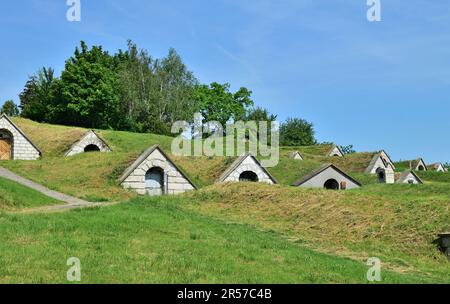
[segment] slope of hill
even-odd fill
[[[422,180],[429,182],[435,182],[446,183],[450,183],[450,173],[446,172],[442,172],[426,171],[418,171],[420,172],[416,172]]]
[[[379,257],[386,268],[403,272],[418,272],[429,275],[438,281],[442,280],[450,284],[450,264],[445,256],[439,252],[435,243],[438,233],[449,230],[450,205],[448,199],[450,184],[439,184],[416,187],[409,185],[371,185],[352,191],[335,193],[323,190],[294,188],[275,186],[243,184],[230,184],[228,185],[217,185],[189,194],[190,199],[187,205],[191,209],[224,220],[250,224],[260,229],[277,231],[284,234],[294,241],[320,251],[352,258],[364,262],[370,257]]]
[[[183,201],[181,197],[141,198],[125,204],[104,208],[81,210],[58,214],[41,215],[0,215],[0,251],[2,255],[0,262],[0,283],[66,283],[66,262],[69,257],[79,257],[82,267],[82,283],[310,283],[366,283],[367,267],[361,263],[340,257],[318,253],[287,240],[275,232],[262,232],[246,225],[233,224],[203,216],[180,207]],[[383,271],[384,283],[434,282],[431,278],[418,274],[405,274]]]
[[[38,192],[28,188],[19,184],[3,178],[0,178],[0,210],[9,210],[7,211],[15,210],[23,208],[44,206],[49,205],[56,205],[61,203],[56,200],[52,199],[43,195]]]
[[[57,280],[53,264],[63,253],[58,244],[66,243],[71,232],[79,238],[73,245],[73,249],[80,248],[79,254],[83,256],[95,253],[104,256],[108,250],[119,252],[118,280],[92,265],[92,282],[113,281],[136,282],[150,271],[141,264],[137,257],[154,248],[154,256],[160,256],[164,241],[174,245],[171,268],[183,267],[174,261],[183,258],[191,259],[192,265],[187,265],[184,273],[172,280],[177,282],[197,278],[196,282],[322,282],[359,282],[365,274],[339,276],[338,272],[346,267],[339,261],[320,262],[320,256],[291,258],[290,253],[305,250],[291,242],[277,244],[288,249],[275,254],[285,263],[279,267],[311,274],[306,278],[292,279],[293,274],[288,271],[285,277],[276,269],[261,270],[268,267],[266,258],[241,245],[249,241],[239,233],[249,233],[249,238],[259,238],[257,233],[218,224],[209,217],[218,218],[220,223],[231,221],[254,226],[258,230],[275,231],[277,235],[325,253],[355,259],[355,269],[361,269],[361,261],[370,256],[380,257],[388,268],[396,272],[410,272],[416,281],[450,282],[448,262],[438,251],[433,241],[437,233],[450,230],[448,219],[450,215],[448,200],[450,181],[447,175],[430,172],[420,172],[427,182],[422,186],[376,184],[376,177],[363,174],[374,153],[357,153],[341,158],[323,156],[328,147],[323,146],[282,148],[279,166],[268,169],[282,185],[275,186],[247,184],[231,185],[212,185],[219,175],[233,162],[234,158],[222,157],[173,157],[174,161],[200,187],[200,191],[173,198],[148,199],[121,188],[116,181],[126,167],[151,145],[158,144],[169,154],[172,138],[164,136],[102,130],[98,132],[113,149],[112,153],[87,153],[65,158],[63,153],[85,133],[85,129],[34,123],[17,117],[14,122],[43,150],[43,159],[39,161],[7,161],[0,164],[16,173],[56,190],[91,201],[131,201],[134,206],[129,205],[73,212],[62,215],[22,216],[18,218],[0,217],[4,231],[0,249],[8,255],[7,262],[18,263],[12,253],[17,250],[16,243],[24,247],[33,258],[29,263],[43,264],[45,272],[35,273],[32,279],[47,278],[52,282]],[[229,233],[235,234],[242,249],[241,254],[249,259],[246,265],[231,264],[238,271],[244,271],[252,263],[261,268],[259,275],[239,278],[224,271],[226,264],[221,265],[218,278],[206,270],[197,272],[192,269],[193,265],[211,266],[189,256],[189,246],[195,246],[197,239],[219,252],[224,243],[213,241]],[[346,170],[364,184],[363,188],[345,192],[328,192],[323,190],[297,189],[289,186],[296,180],[324,163],[331,162]],[[139,214],[146,211],[162,217],[184,218],[186,212],[195,219],[185,222],[186,227],[177,227],[182,231],[198,231],[183,242],[176,243],[176,237],[170,239],[172,222],[159,223],[148,214]],[[157,269],[149,278],[156,282],[169,282],[168,276],[162,276],[164,262],[150,258],[150,263],[156,263]],[[134,239],[137,244],[146,243],[145,248],[136,248],[131,257],[114,245],[115,237],[124,248]],[[297,266],[303,258],[317,261],[317,276],[303,265]],[[46,248],[53,248],[54,260],[47,262],[38,260]],[[5,277],[8,282],[18,280],[24,275],[18,267]],[[298,162],[289,158],[289,153],[299,149],[306,159]],[[53,204],[45,199],[24,198],[23,207],[33,201],[39,204]],[[132,272],[126,267],[144,267],[135,280],[127,275]],[[67,230],[68,236],[56,233],[57,227],[50,232],[44,223]],[[148,247],[148,238],[161,238],[157,248]],[[36,227],[42,227],[37,242],[29,241]],[[204,219],[202,228],[194,229],[192,222]],[[226,261],[237,257],[220,252],[219,256]],[[209,235],[208,225],[221,232]],[[332,279],[323,273],[329,269],[337,279]],[[103,245],[93,248],[84,241]],[[129,258],[135,261],[128,266],[124,261]],[[172,203],[178,206],[176,212],[172,214]],[[211,260],[204,250],[199,255]],[[9,185],[3,192],[14,193]],[[202,238],[202,229],[206,231],[206,240]],[[408,275],[398,280],[408,282]],[[130,231],[139,232],[135,239]],[[91,237],[97,231],[100,238]],[[67,223],[75,219],[76,224]],[[19,238],[26,238],[21,244]],[[90,261],[94,265],[100,262]]]
[[[105,201],[130,199],[135,194],[124,190],[117,184],[116,180],[129,165],[146,149],[155,144],[159,144],[170,156],[171,144],[173,138],[165,136],[103,130],[97,131],[108,143],[113,148],[113,153],[101,154],[82,154],[67,158],[63,156],[66,150],[85,133],[86,129],[43,124],[20,118],[14,118],[15,122],[35,143],[43,152],[42,160],[35,162],[18,161],[1,163],[7,168],[32,180],[42,184],[54,190],[59,191],[91,201]],[[360,153],[349,155],[344,158],[328,157],[324,156],[331,146],[300,147],[301,152],[305,155],[306,161],[302,162],[294,162],[288,158],[288,152],[294,148],[283,148],[279,165],[268,170],[283,184],[289,185],[322,164],[331,162],[346,170],[364,183],[374,183],[377,179],[362,174],[370,161],[373,154],[367,153]],[[172,157],[178,166],[193,180],[198,187],[212,185],[224,170],[235,160],[231,157]]]

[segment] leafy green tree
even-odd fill
[[[353,145],[348,145],[346,146],[342,146],[340,147],[343,153],[346,154],[351,154],[356,153],[356,152]]]
[[[225,127],[226,123],[231,120],[236,121],[245,119],[248,110],[254,103],[251,97],[252,92],[243,87],[234,93],[230,92],[230,84],[220,84],[215,82],[208,85],[199,85],[195,92],[195,99],[198,103],[199,110],[202,115],[205,122],[216,121],[221,123]]]
[[[59,123],[92,128],[114,128],[120,123],[121,119],[120,103],[117,90],[118,85],[117,78],[117,69],[118,63],[116,59],[103,50],[101,46],[93,46],[90,50],[85,43],[81,42],[80,49],[77,47],[73,56],[66,61],[65,70],[62,72],[60,86],[61,100],[54,104],[52,120]]]
[[[51,68],[47,68],[43,67],[34,75],[30,77],[25,85],[24,89],[19,96],[20,100],[21,116],[27,118],[40,122],[50,122],[49,117],[51,114],[50,104],[52,103],[54,98],[55,84],[57,80],[54,76],[54,70]]]
[[[174,122],[180,120],[193,121],[193,117],[198,108],[198,104],[194,97],[195,88],[198,86],[198,80],[194,77],[193,73],[188,70],[181,58],[174,49],[170,49],[168,55],[164,58],[156,63],[155,72],[157,84],[155,93],[156,97],[156,113],[158,120],[165,129],[161,133],[166,134],[170,134],[171,127]]]
[[[89,48],[83,41],[75,50],[74,55],[67,60],[60,78],[55,77],[53,69],[43,68],[29,78],[20,97],[21,116],[37,121],[94,128],[126,130],[164,134],[170,134],[172,124],[177,120],[193,121],[195,112],[201,112],[206,121],[219,121],[224,125],[231,120],[256,119],[259,115],[265,120],[271,118],[268,112],[262,109],[254,109],[252,114],[247,111],[254,105],[251,96],[252,92],[243,87],[234,93],[230,92],[230,85],[214,83],[210,85],[201,85],[174,49],[170,49],[167,56],[159,60],[152,58],[146,50],[138,48],[133,42],[129,41],[127,50],[111,55],[99,46]]]
[[[253,121],[257,123],[257,130],[255,130],[257,138],[259,138],[259,122],[267,122],[268,129],[267,132],[268,138],[268,142],[270,142],[271,134],[272,134],[272,130],[275,126],[274,125],[277,119],[277,115],[272,114],[271,115],[267,109],[261,107],[257,107],[249,110],[245,118],[245,121]]]
[[[295,118],[288,118],[280,127],[280,141],[281,145],[286,146],[305,146],[312,145],[316,144],[315,136],[315,132],[313,124],[303,119]]]
[[[120,63],[119,78],[120,97],[124,115],[126,115],[126,122],[132,130],[165,134],[170,134],[171,127],[174,122],[180,120],[192,121],[195,112],[198,108],[193,97],[193,93],[198,81],[188,69],[174,49],[170,49],[168,56],[160,60],[155,60],[144,50],[139,50],[135,44],[129,41],[127,51],[118,54]]]
[[[245,121],[267,121],[268,123],[272,123],[276,121],[277,119],[277,115],[272,114],[271,115],[267,109],[261,107],[257,107],[249,110],[245,118]]]
[[[18,106],[11,100],[7,100],[3,105],[1,109],[0,110],[0,114],[5,114],[11,117],[16,116],[18,116],[20,112]]]
[[[144,50],[139,50],[135,44],[130,41],[128,43],[128,50],[125,52],[119,51],[118,57],[120,64],[119,63],[118,77],[119,97],[121,101],[121,107],[124,118],[124,125],[120,126],[123,129],[139,132],[154,131],[148,122],[156,118],[156,115],[151,114],[155,107],[155,102],[153,102],[156,98],[153,92],[156,92],[156,78],[154,74],[154,68],[156,61]]]

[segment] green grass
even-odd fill
[[[135,199],[131,203],[101,208],[79,210],[65,213],[24,215],[0,215],[0,283],[66,283],[67,260],[70,256],[81,259],[82,283],[366,283],[366,273],[368,269],[363,263],[340,257],[315,252],[299,244],[286,240],[276,232],[263,232],[249,226],[221,221],[189,211],[181,207],[188,199],[181,197],[158,199]],[[435,282],[431,278],[417,274],[402,274],[384,270],[383,275],[384,283]]]
[[[394,163],[397,172],[402,172],[410,169],[411,162],[409,161],[399,161],[401,162],[396,162]]]
[[[450,265],[433,243],[437,233],[450,230],[449,217],[450,175],[431,172],[418,172],[425,181],[424,185],[381,185],[376,183],[376,176],[363,174],[374,153],[355,153],[342,158],[324,157],[326,146],[282,148],[280,163],[269,170],[281,184],[277,186],[247,184],[211,186],[223,171],[233,162],[234,158],[216,157],[172,157],[174,161],[202,190],[177,198],[166,198],[161,201],[139,198],[135,193],[122,189],[117,183],[117,178],[149,145],[160,144],[169,154],[172,138],[158,135],[108,131],[97,132],[112,146],[113,152],[82,154],[68,158],[63,157],[64,152],[87,130],[41,124],[22,119],[14,120],[44,152],[43,160],[37,161],[18,161],[2,162],[2,166],[55,190],[92,201],[131,201],[135,204],[54,215],[4,216],[0,219],[0,253],[0,282],[2,265],[11,265],[3,278],[6,283],[26,281],[26,267],[36,268],[28,280],[35,282],[61,282],[61,267],[65,267],[65,256],[71,254],[87,260],[88,282],[190,282],[360,282],[363,262],[372,256],[380,257],[388,270],[410,273],[412,282],[419,282],[423,279],[435,282],[450,282]],[[344,192],[330,192],[319,189],[299,189],[288,186],[317,167],[332,162],[364,184],[362,188]],[[22,197],[26,192],[9,185],[4,192],[21,198],[3,198],[6,209],[50,204],[46,198]],[[272,251],[257,250],[260,238],[270,240]],[[300,149],[306,161],[290,160],[288,154]],[[393,276],[391,282],[409,282],[408,276]],[[19,258],[25,259],[24,266],[20,266]],[[250,261],[241,260],[239,252]],[[297,277],[294,272],[305,273]],[[198,257],[192,256],[189,251],[196,253]],[[207,248],[216,256],[211,257]],[[50,259],[43,259],[48,252]]]
[[[91,201],[122,201],[137,196],[132,192],[124,190],[117,184],[117,180],[128,166],[144,151],[152,145],[158,144],[168,153],[183,172],[192,179],[196,186],[200,188],[214,184],[219,177],[234,160],[234,157],[176,157],[170,154],[173,137],[150,134],[143,134],[105,130],[97,130],[98,134],[105,139],[114,152],[110,153],[94,153],[77,155],[69,158],[64,157],[64,153],[87,131],[86,129],[37,123],[23,118],[14,118],[14,122],[18,125],[43,152],[43,158],[39,161],[32,162],[26,161],[13,161],[1,163],[2,165],[18,174],[44,185],[48,188]],[[325,163],[333,162],[343,169],[358,174],[363,172],[371,158],[371,154],[356,154],[343,158],[330,158],[324,156],[332,146],[326,145],[299,147],[307,160],[303,161],[294,161],[288,158],[288,153],[296,148],[282,148],[280,161],[279,165],[269,170],[282,185],[290,185],[303,176]]]
[[[446,183],[450,183],[450,174],[449,172],[445,172],[425,171],[419,171],[417,172],[416,172],[421,179],[426,182],[433,182]]]
[[[288,236],[316,250],[351,258],[362,262],[371,256],[380,257],[388,269],[410,272],[418,272],[433,277],[436,281],[450,283],[450,264],[434,243],[438,233],[450,230],[450,206],[448,202],[449,187],[444,184],[422,185],[417,186],[407,185],[369,185],[360,189],[343,192],[331,192],[320,189],[295,189],[282,186],[254,185],[250,184],[232,184],[215,186],[190,194],[191,202],[186,207],[206,215],[213,216],[219,219],[249,224],[261,229],[273,230]]]
[[[13,161],[3,162],[1,165],[23,176],[46,186],[51,189],[84,199],[99,201],[115,201],[126,200],[136,195],[121,188],[117,183],[117,179],[130,164],[144,151],[152,145],[159,144],[165,149],[170,151],[172,138],[164,136],[149,134],[141,134],[126,132],[104,131],[97,131],[108,143],[113,149],[114,153],[96,153],[82,154],[66,158],[63,154],[88,130],[79,128],[41,124],[26,119],[14,118],[15,122],[35,143],[43,151],[43,158],[38,161]]]
[[[61,203],[55,200],[43,195],[38,192],[6,179],[0,177],[0,210],[14,210],[23,208],[44,206],[49,205],[54,205]]]

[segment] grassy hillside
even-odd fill
[[[125,190],[118,185],[116,180],[123,172],[141,153],[154,144],[159,144],[170,155],[171,145],[173,138],[165,136],[103,130],[97,130],[98,134],[106,140],[114,152],[105,154],[95,153],[77,155],[69,158],[64,157],[64,153],[87,131],[86,129],[42,124],[16,117],[14,121],[43,152],[42,160],[35,162],[19,161],[1,162],[0,165],[52,189],[92,201],[117,201],[124,200],[137,196],[133,193]],[[349,172],[362,173],[370,160],[370,154],[359,154],[351,155],[345,158],[330,158],[322,156],[332,147],[326,145],[299,148],[306,158],[306,162],[296,162],[289,159],[288,154],[295,148],[282,149],[280,162],[278,167],[268,169],[283,185],[289,185],[311,171],[324,163],[333,162]],[[198,187],[202,187],[214,184],[223,171],[233,162],[235,158],[223,157],[172,157],[178,166],[191,178]]]
[[[323,190],[286,188],[279,186],[240,184],[219,185],[191,194],[190,209],[224,220],[250,224],[261,229],[277,231],[286,235],[294,241],[319,251],[353,258],[363,262],[369,257],[380,257],[385,267],[402,272],[418,272],[429,275],[439,281],[450,282],[450,263],[438,250],[434,243],[438,233],[450,230],[450,206],[448,202],[449,185],[445,184],[430,185],[419,187],[408,185],[372,185],[353,191],[335,193]]]
[[[37,207],[47,205],[56,205],[61,203],[58,201],[47,197],[35,191],[16,183],[6,179],[0,178],[0,210],[13,210],[30,207]]]
[[[285,239],[275,232],[261,232],[252,227],[211,219],[180,207],[187,202],[181,197],[159,199],[143,198],[112,207],[73,211],[61,214],[20,216],[0,215],[0,283],[64,283],[67,270],[66,262],[69,257],[80,258],[82,269],[82,283],[366,283],[367,267],[362,263],[335,256],[318,253]],[[384,283],[434,282],[431,278],[418,274],[405,274],[383,271]]]
[[[397,172],[402,172],[406,170],[410,170],[411,168],[411,161],[402,161],[394,163]]]
[[[419,172],[426,182],[424,186],[376,184],[376,176],[363,174],[375,153],[354,153],[342,158],[324,156],[331,146],[296,147],[282,148],[280,163],[269,170],[281,184],[277,186],[254,184],[214,185],[215,180],[235,159],[226,157],[172,157],[175,162],[202,190],[181,196],[152,199],[138,196],[117,186],[117,177],[149,146],[159,144],[170,155],[172,137],[101,130],[97,131],[113,149],[113,153],[89,153],[66,158],[63,153],[85,133],[85,129],[41,124],[16,117],[16,122],[43,151],[43,159],[39,161],[5,161],[0,165],[55,190],[92,201],[131,201],[118,206],[50,215],[0,215],[0,282],[64,282],[66,256],[76,256],[85,261],[86,282],[233,282],[363,282],[367,267],[363,264],[368,257],[379,257],[391,272],[387,274],[387,282],[450,282],[450,264],[438,251],[434,243],[437,233],[450,230],[448,194],[450,190],[450,174]],[[300,189],[288,186],[323,163],[334,163],[364,184],[364,188],[343,192],[330,192],[323,190]],[[0,208],[10,209],[58,203],[0,180]],[[288,154],[298,149],[305,158],[304,162],[290,159]],[[35,269],[31,276],[28,269]]]
[[[137,196],[133,193],[125,190],[118,185],[116,180],[123,172],[141,153],[154,144],[159,144],[170,155],[171,145],[173,138],[165,136],[103,130],[96,131],[108,142],[114,152],[105,154],[95,153],[78,155],[68,158],[63,155],[87,130],[80,128],[40,124],[21,118],[14,118],[15,123],[43,150],[43,159],[36,162],[17,161],[9,162],[1,162],[0,165],[55,190],[92,201],[117,201],[124,200]],[[324,156],[330,149],[331,145],[317,145],[319,146],[281,148],[280,154],[281,158],[278,166],[268,169],[282,185],[290,185],[308,173],[326,163],[332,163],[346,171],[364,185],[376,184],[376,177],[363,174],[375,153],[354,153],[341,158]],[[234,161],[234,157],[179,157],[171,156],[176,163],[194,182],[200,188],[214,184],[217,179],[228,166]],[[289,154],[294,151],[301,151],[306,161],[296,161],[289,158]],[[447,180],[442,176],[442,181]]]
[[[159,144],[165,149],[170,151],[171,138],[157,135],[109,131],[102,130],[98,132],[108,143],[114,151],[113,153],[96,153],[82,154],[67,158],[63,156],[73,143],[80,139],[87,130],[79,128],[75,128],[36,123],[26,119],[14,118],[15,122],[43,152],[42,160],[33,162],[23,161],[1,162],[0,165],[12,170],[21,175],[44,185],[52,189],[92,201],[119,200],[127,199],[136,196],[132,193],[124,190],[117,184],[116,180],[128,165],[132,163],[145,149],[154,144]]]
[[[450,173],[446,172],[445,173],[441,172],[431,171],[419,171],[421,172],[416,172],[421,179],[427,182],[435,182],[446,183],[450,183]]]

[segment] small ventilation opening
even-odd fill
[[[339,184],[335,179],[331,179],[327,181],[326,181],[324,185],[324,188],[328,190],[339,190]]]
[[[258,178],[257,174],[251,171],[245,171],[240,175],[239,180],[241,182],[258,182]]]
[[[100,152],[100,148],[96,145],[92,144],[87,146],[86,146],[84,150],[84,152]]]
[[[425,171],[425,167],[422,165],[421,164],[418,168],[419,171]]]

